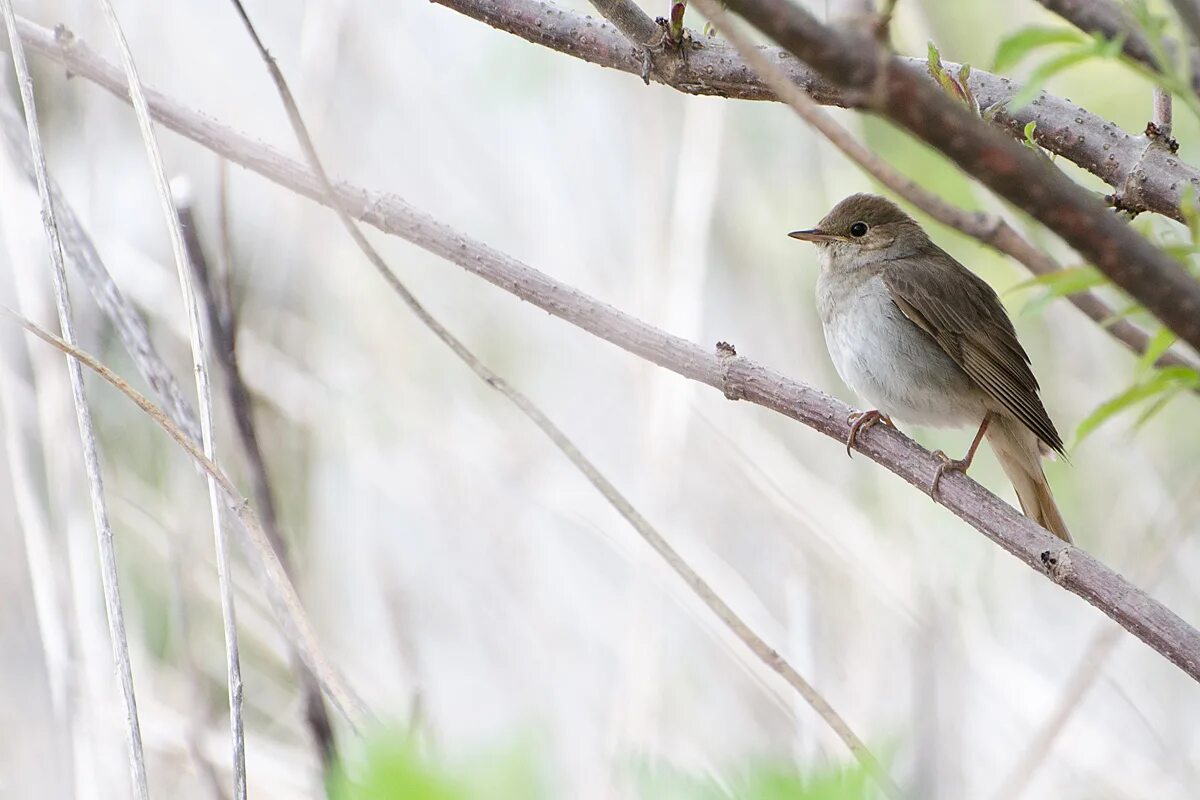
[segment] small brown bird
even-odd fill
[[[934,494],[944,470],[967,470],[985,434],[1014,487],[1024,513],[1063,540],[1071,542],[1069,531],[1056,505],[1041,466],[1042,453],[1063,452],[1063,443],[1038,396],[1039,386],[1030,369],[1029,360],[1000,301],[989,285],[932,242],[923,229],[894,203],[872,194],[855,194],[837,204],[814,229],[792,232],[789,236],[818,244],[820,265],[817,289],[818,307],[830,356],[842,380],[875,409],[856,415],[847,443],[848,451],[859,432],[881,420],[890,425],[893,418],[915,424],[943,427],[980,426],[964,459],[951,459],[937,451],[942,460],[930,492]]]

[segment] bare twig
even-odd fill
[[[155,421],[197,464],[207,475],[213,477],[228,506],[242,525],[268,579],[265,583],[269,600],[282,630],[304,658],[306,664],[320,680],[323,690],[354,730],[359,731],[370,716],[364,704],[344,683],[321,649],[295,589],[272,550],[255,511],[217,464],[204,455],[201,446],[192,439],[159,408],[90,354],[46,331],[7,307],[0,306],[0,310],[40,339],[70,356],[73,363],[81,363],[119,390]]]
[[[1154,126],[1153,135],[1167,141],[1171,140],[1173,126],[1172,97],[1170,93],[1160,86],[1156,86],[1153,91],[1152,122]]]
[[[259,441],[250,391],[241,373],[236,352],[237,322],[230,295],[220,295],[221,280],[211,269],[199,236],[194,213],[189,203],[179,202],[178,210],[191,265],[194,270],[213,343],[213,352],[225,378],[226,392],[250,475],[252,494],[268,539],[283,568],[292,576],[292,568],[288,545],[280,530],[275,500],[265,458]],[[318,682],[305,666],[299,654],[292,651],[291,655],[304,703],[304,716],[323,770],[327,773],[336,758],[336,742]],[[222,235],[226,271],[230,268],[232,256],[226,230]],[[228,227],[222,211],[222,229]]]
[[[442,257],[514,295],[633,354],[734,396],[778,411],[843,443],[848,435],[848,407],[811,388],[740,357],[721,359],[696,345],[663,332],[430,218],[393,194],[376,193],[341,182],[335,186],[339,205],[351,216],[392,235],[396,235]],[[1200,681],[1200,635],[1170,611],[1084,552],[1066,547],[970,478],[952,472],[939,486],[938,501],[1027,565],[1090,602],[1193,677]],[[149,92],[152,112],[160,122],[209,149],[317,202],[329,202],[318,178],[304,166],[157,93]],[[878,426],[857,440],[858,450],[924,491],[939,463],[933,455],[902,435]],[[73,71],[107,85],[107,64],[74,43],[63,50]]]
[[[240,0],[232,0],[277,87],[295,134],[299,140],[310,167],[317,177],[323,201],[336,211],[343,225],[373,266],[416,316],[480,378],[511,402],[548,437],[551,441],[617,511],[691,588],[718,618],[766,664],[792,686],[844,743],[889,797],[899,799],[903,794],[863,742],[817,690],[743,621],[599,470],[549,417],[525,395],[487,367],[427,311],[397,277],[355,224],[324,169],[286,80],[256,32]]]
[[[110,0],[98,0],[118,48],[129,92],[167,225],[186,312],[200,418],[201,440],[205,457],[215,460],[211,390],[207,365],[207,338],[200,322],[198,305],[182,231],[169,186],[140,79],[129,46]],[[229,546],[219,491],[215,479],[209,475],[207,482],[217,563],[225,644],[232,752],[233,800],[246,800],[246,782],[244,728],[242,714],[243,692],[236,622],[235,600],[230,575]]]
[[[109,523],[94,429],[84,389],[82,372],[78,363],[69,358],[67,363],[83,454],[97,539],[109,635],[124,700],[131,778],[134,795],[141,800],[149,797],[138,713],[118,579],[112,529]],[[26,121],[31,155],[41,202],[41,212],[50,252],[55,300],[60,326],[67,346],[74,346],[75,334],[59,232],[57,228],[41,140],[32,80],[18,33],[11,0],[0,0],[0,10],[4,18]]]

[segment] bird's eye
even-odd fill
[[[868,230],[868,225],[864,222],[860,221],[852,224],[849,230],[851,236],[856,238],[864,236]]]

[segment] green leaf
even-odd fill
[[[930,39],[927,44],[927,54],[928,68],[931,74],[936,78],[938,74],[944,71],[940,58],[940,53],[935,43]]]
[[[1176,341],[1177,337],[1172,331],[1165,327],[1161,327],[1150,340],[1145,351],[1138,361],[1137,366],[1137,374],[1143,374],[1152,367],[1155,363],[1170,347]]]
[[[1062,44],[1079,44],[1086,41],[1086,37],[1076,29],[1061,27],[1054,28],[1031,26],[1018,31],[1002,40],[998,47],[993,63],[993,71],[999,72],[1007,70],[1014,66],[1035,50],[1051,45]]]
[[[1034,287],[1044,287],[1048,289],[1052,297],[1063,296],[1084,291],[1107,282],[1107,277],[1089,264],[1066,268],[1034,277],[1016,285],[1007,290],[1006,294]]]
[[[1103,327],[1108,327],[1117,321],[1127,317],[1145,311],[1144,307],[1139,303],[1133,302],[1114,312],[1100,321],[1099,324]]]
[[[1034,138],[1034,134],[1036,129],[1037,124],[1036,120],[1032,120],[1024,126],[1024,136],[1026,144],[1032,148],[1038,149],[1038,146]]]
[[[368,742],[365,763],[353,777],[339,766],[330,778],[330,797],[334,800],[405,800],[409,798],[420,798],[424,800],[466,800],[466,792],[461,785],[422,759],[414,742],[406,735],[390,732],[375,737]]]
[[[1189,388],[1185,386],[1176,386],[1167,390],[1145,408],[1139,415],[1134,424],[1135,430],[1139,429],[1165,408],[1174,398]]]
[[[1200,386],[1200,373],[1187,367],[1178,366],[1164,368],[1155,372],[1152,377],[1133,386],[1101,404],[1078,425],[1076,432],[1076,447],[1099,426],[1118,413],[1142,401],[1177,388],[1181,390]]]
[[[929,40],[927,50],[927,68],[930,75],[946,92],[957,98],[963,98],[963,92],[952,77],[946,70],[940,59],[940,53],[934,42]]]

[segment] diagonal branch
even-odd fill
[[[903,794],[863,742],[821,694],[788,662],[755,633],[585,455],[563,431],[529,398],[481,362],[466,346],[427,311],[388,266],[351,218],[346,206],[325,170],[282,71],[261,40],[240,0],[232,0],[280,95],[291,124],[319,186],[318,200],[335,210],[344,227],[375,269],[423,324],[481,379],[515,405],[562,453],[721,621],[766,665],[780,675],[829,726],[877,783],[887,797],[899,800]]]
[[[863,97],[866,106],[942,152],[972,176],[1046,225],[1186,342],[1200,351],[1200,285],[1174,259],[1157,248],[1105,207],[1101,201],[1041,157],[988,124],[870,38],[852,31],[832,29],[787,0],[729,0],[728,6],[827,77]]]
[[[354,218],[420,246],[528,302],[635,355],[735,397],[775,410],[843,443],[849,433],[848,407],[816,390],[735,355],[718,356],[690,342],[668,334],[529,267],[426,216],[395,195],[375,193],[342,182],[336,186],[339,205]],[[1024,563],[1098,608],[1192,677],[1200,682],[1200,634],[1175,614],[1092,557],[1057,540],[966,475],[950,473],[939,486],[939,502]],[[302,165],[199,114],[187,110],[158,92],[146,91],[152,114],[165,126],[295,192],[321,202],[326,198],[319,179]],[[940,461],[907,437],[877,426],[857,440],[858,450],[925,492]],[[71,70],[108,85],[111,66],[75,45],[69,48]],[[122,97],[119,78],[110,90]]]

